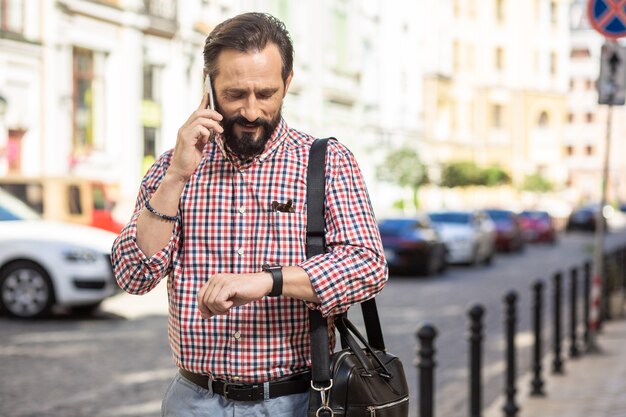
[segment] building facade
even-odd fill
[[[566,53],[569,40],[568,27],[568,2],[553,0],[516,1],[510,0],[430,0],[426,8],[432,12],[423,19],[426,39],[423,44],[425,62],[424,75],[424,143],[432,166],[437,167],[452,161],[471,161],[482,167],[496,165],[511,173],[514,184],[521,184],[527,175],[540,174],[558,185],[565,182],[566,174],[562,167],[562,142],[567,93],[568,58]]]
[[[588,20],[586,11],[587,1],[574,0],[571,7],[571,25],[570,70],[568,109],[568,117],[564,143],[565,165],[567,169],[567,183],[572,192],[572,200],[581,203],[600,200],[603,168],[607,142],[607,105],[598,105],[598,98],[596,83],[600,70],[600,52],[605,39],[592,28]],[[614,106],[613,110],[609,149],[609,175],[607,183],[607,196],[609,202],[622,201],[626,200],[626,168],[622,156],[626,150],[623,139],[626,135],[626,109],[622,106]]]

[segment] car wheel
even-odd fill
[[[20,261],[7,265],[0,273],[0,308],[12,317],[27,318],[31,318],[43,316],[49,312],[52,306],[54,299],[54,290],[49,276],[43,268],[32,262],[24,261]]]
[[[494,251],[491,251],[484,260],[484,264],[488,266],[492,264],[494,256]]]

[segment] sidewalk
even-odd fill
[[[564,356],[564,375],[551,375],[549,360],[544,362],[545,397],[530,397],[529,393],[531,376],[529,372],[518,379],[516,402],[520,409],[516,417],[626,417],[626,319],[622,318],[605,322],[602,330],[598,335],[598,342],[601,352],[597,354],[583,354],[574,360]],[[502,396],[483,413],[483,417],[503,417],[504,398]]]

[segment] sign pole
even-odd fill
[[[587,347],[589,352],[598,352],[597,335],[601,311],[603,278],[604,272],[604,250],[605,230],[606,226],[603,211],[607,201],[607,185],[609,174],[609,162],[613,105],[626,105],[626,47],[619,45],[616,40],[626,36],[626,15],[624,11],[624,4],[622,0],[587,0],[587,14],[592,27],[606,38],[606,42],[602,48],[600,74],[597,85],[598,91],[598,104],[608,104],[606,126],[604,163],[602,171],[600,207],[596,217],[596,228],[593,258],[592,286],[590,291],[589,340]]]
[[[607,111],[604,160],[602,173],[600,207],[596,217],[596,228],[594,249],[593,254],[592,285],[590,295],[591,299],[589,321],[589,340],[587,348],[589,352],[599,352],[600,349],[597,343],[597,332],[601,313],[604,259],[605,224],[603,210],[607,201],[607,184],[609,172],[609,162],[613,105],[609,103]]]

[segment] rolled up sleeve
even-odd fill
[[[307,303],[309,308],[319,309],[324,316],[339,314],[345,312],[352,305],[370,299],[381,291],[388,277],[388,270],[377,224],[361,171],[352,153],[342,145],[335,141],[330,141],[327,154],[326,173],[325,233],[327,250],[325,254],[312,257],[300,264],[309,276],[314,289],[320,300],[319,304]]]
[[[158,285],[161,279],[169,274],[172,268],[173,258],[179,248],[181,227],[179,219],[174,226],[173,232],[167,245],[151,257],[147,257],[138,246],[136,238],[137,226],[137,220],[146,203],[157,189],[163,178],[172,154],[168,152],[156,161],[143,179],[137,199],[134,212],[129,222],[122,230],[115,241],[112,248],[112,262],[116,280],[121,289],[129,293],[139,295],[148,292]]]

